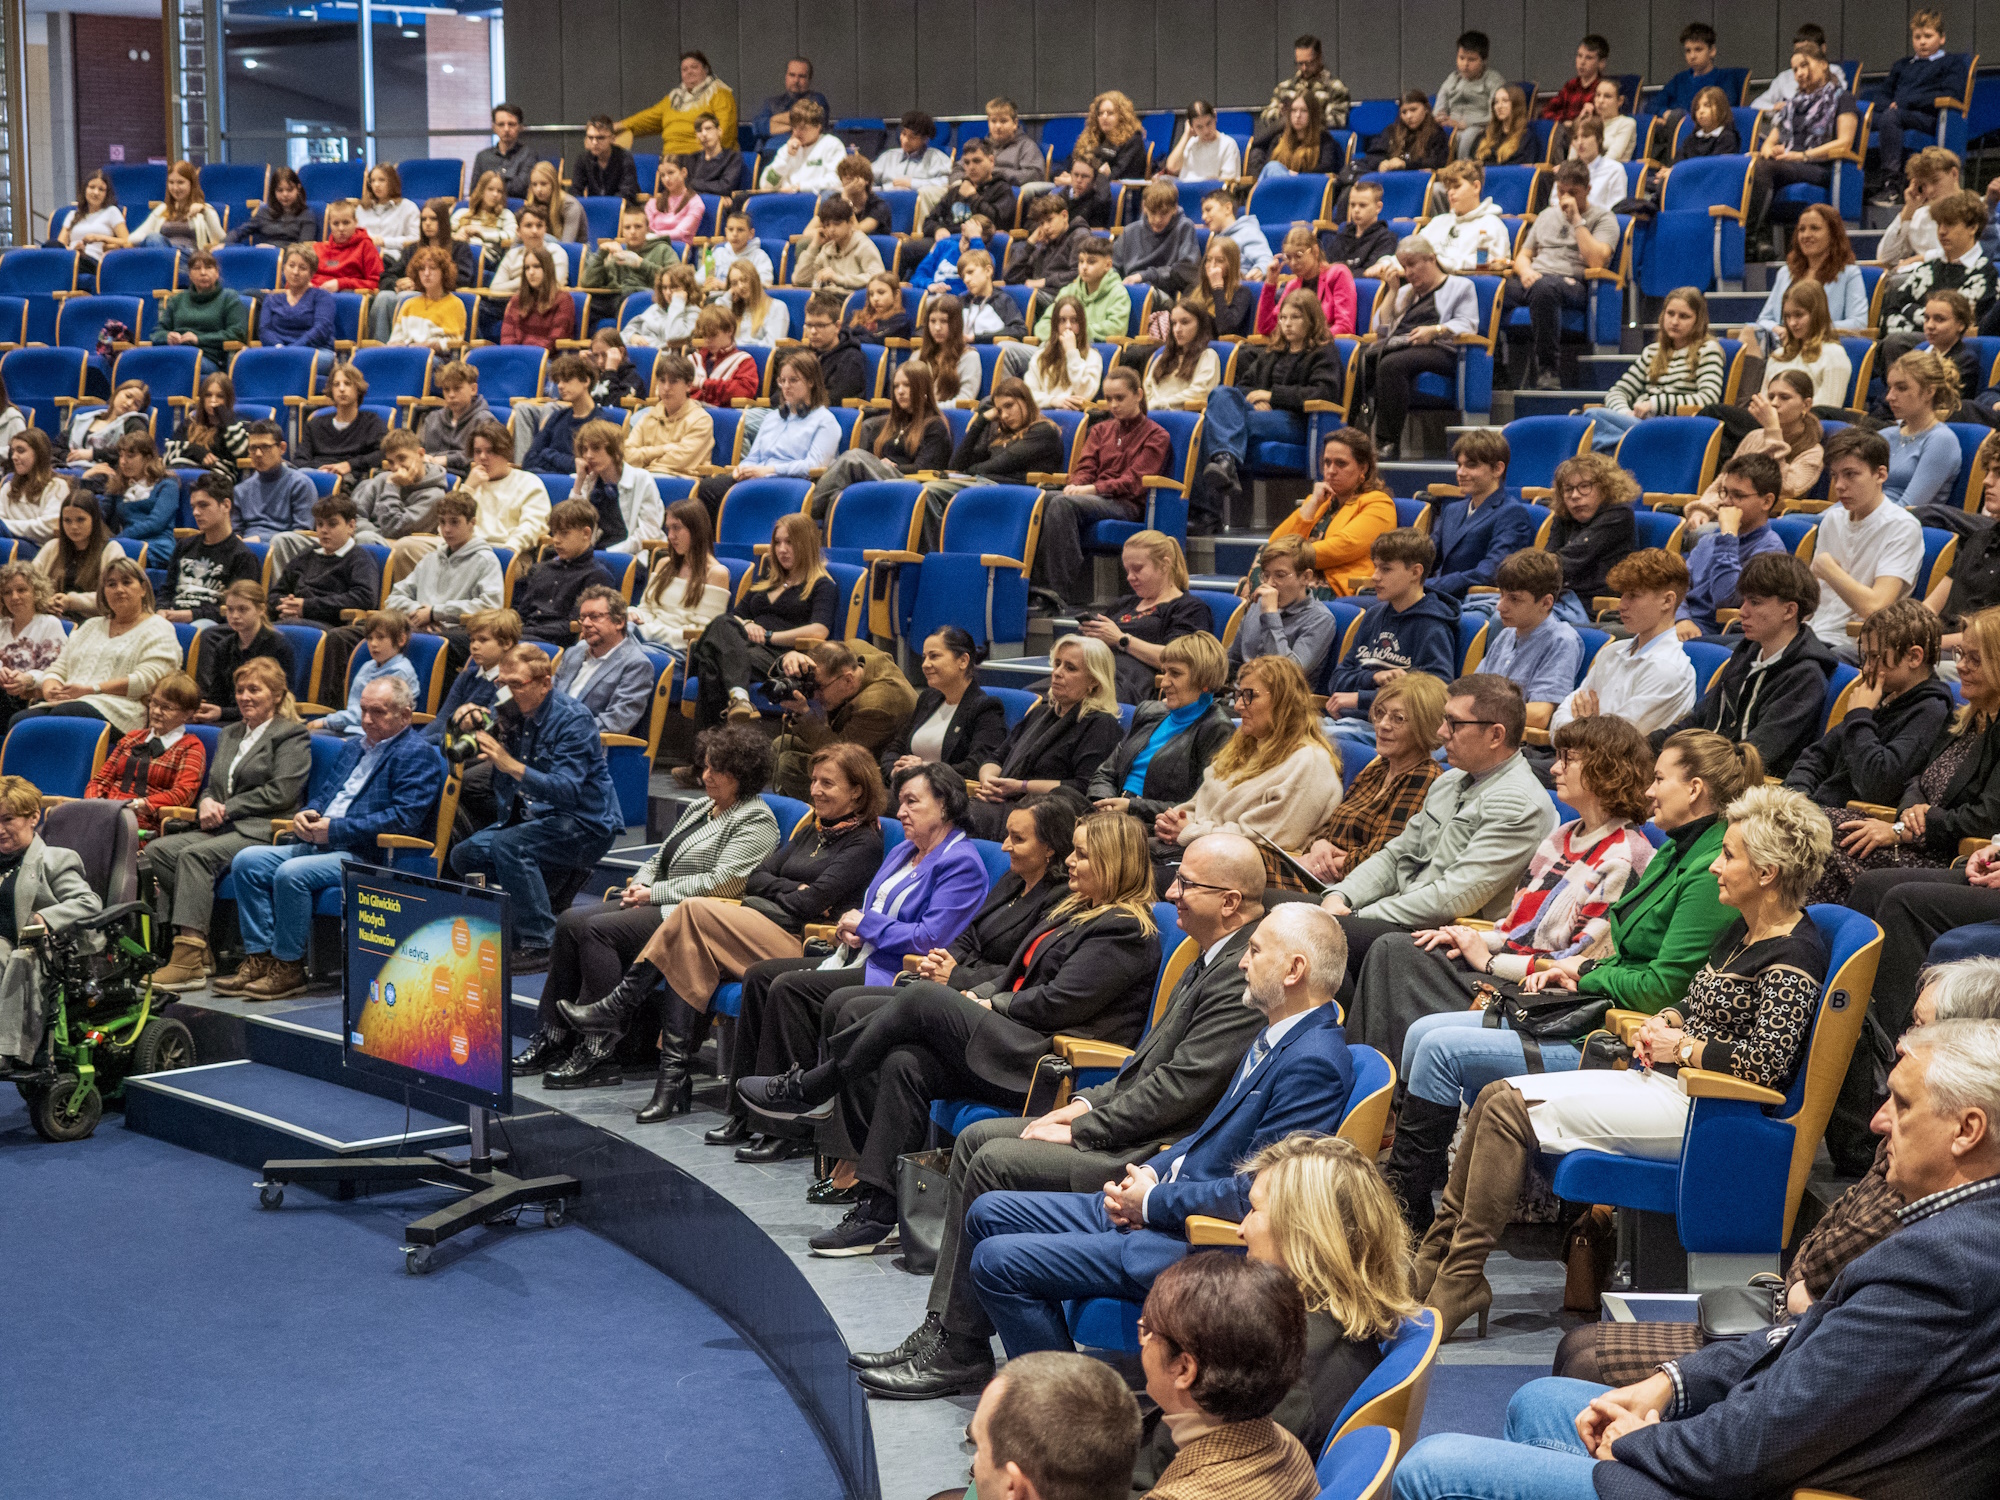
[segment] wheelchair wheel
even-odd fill
[[[94,1086],[81,1086],[76,1075],[62,1074],[34,1101],[31,1111],[31,1121],[36,1132],[46,1140],[58,1143],[80,1141],[92,1135],[102,1115],[102,1097]]]
[[[154,1018],[146,1024],[133,1048],[131,1073],[135,1075],[157,1073],[191,1067],[196,1061],[194,1041],[188,1027],[179,1020],[168,1018]]]

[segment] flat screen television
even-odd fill
[[[505,1112],[511,1105],[509,1007],[513,932],[508,893],[355,862],[343,869],[342,905],[345,954],[343,994],[344,1065],[374,1076],[407,1083],[448,1099]]]

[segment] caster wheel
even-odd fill
[[[284,1188],[282,1184],[270,1183],[258,1183],[259,1207],[265,1210],[275,1210],[280,1208],[284,1201]]]
[[[432,1248],[427,1246],[405,1246],[406,1272],[413,1276],[428,1275],[432,1268]]]
[[[565,1200],[557,1199],[544,1204],[544,1222],[546,1227],[552,1228],[559,1227],[567,1220],[567,1206]]]
[[[31,1107],[31,1122],[36,1132],[46,1140],[58,1143],[79,1141],[88,1138],[94,1131],[102,1116],[102,1098],[95,1086],[83,1086],[74,1074],[63,1074],[37,1096]]]
[[[192,1067],[196,1061],[195,1044],[189,1028],[179,1020],[157,1016],[148,1022],[134,1045],[131,1072],[136,1075],[152,1074]]]

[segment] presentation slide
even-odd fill
[[[345,992],[349,1063],[373,1072],[399,1073],[421,1086],[472,1102],[504,1100],[510,1093],[507,1016],[509,980],[507,904],[503,893],[359,865],[349,867],[344,878]]]

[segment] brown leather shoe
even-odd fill
[[[761,714],[748,699],[732,699],[726,713],[726,719],[730,722],[758,723],[761,719]]]
[[[183,935],[175,938],[169,962],[154,973],[152,981],[155,988],[181,992],[202,988],[212,969],[205,940],[199,937]]]
[[[224,995],[241,995],[248,985],[265,977],[273,961],[268,954],[249,954],[236,970],[229,974],[211,977],[209,984],[213,993]]]
[[[242,999],[259,1001],[272,1001],[290,998],[303,994],[307,987],[307,970],[302,962],[271,960],[265,975],[249,984],[242,992]]]

